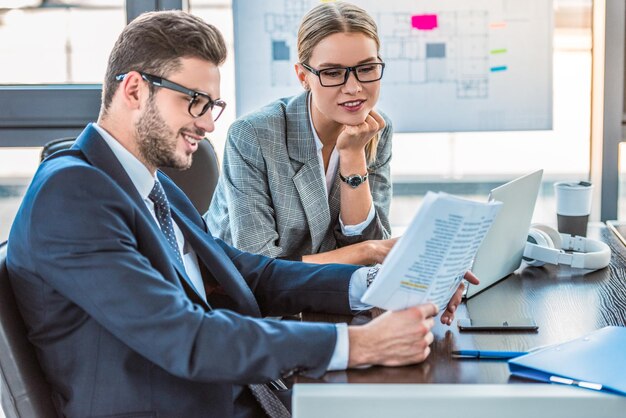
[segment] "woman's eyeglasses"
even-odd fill
[[[332,87],[344,85],[348,80],[350,72],[353,72],[357,80],[362,83],[374,82],[381,79],[384,71],[385,63],[379,62],[374,63],[369,63],[358,65],[351,67],[343,67],[327,68],[319,70],[315,69],[304,63],[300,63],[303,67],[318,77],[322,86],[327,87]]]

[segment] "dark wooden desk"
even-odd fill
[[[510,376],[506,362],[489,360],[460,360],[451,358],[451,351],[459,349],[486,349],[522,351],[538,346],[566,341],[607,325],[626,325],[626,250],[612,232],[603,227],[590,228],[590,236],[607,242],[612,250],[611,264],[605,269],[582,275],[580,270],[572,269],[566,266],[527,267],[472,298],[460,306],[456,317],[533,317],[540,328],[537,333],[460,333],[455,321],[449,328],[438,323],[434,329],[435,336],[430,357],[422,364],[397,368],[379,367],[328,373],[318,380],[299,377],[296,383],[435,383],[439,384],[480,383],[490,384],[521,383],[525,381]],[[313,314],[302,314],[305,320],[336,322],[361,323],[370,319],[370,315],[354,317]]]

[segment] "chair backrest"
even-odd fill
[[[34,348],[28,340],[25,326],[17,306],[8,276],[6,265],[7,242],[0,244],[0,380],[2,384],[0,391],[2,399],[2,407],[7,418],[50,418],[58,416],[53,405],[50,387],[44,376],[35,353]]]
[[[49,156],[58,151],[68,149],[71,147],[75,140],[75,137],[68,137],[52,140],[45,144],[40,155],[40,161],[42,161]]]
[[[208,210],[219,176],[219,159],[211,142],[207,139],[203,139],[198,146],[198,150],[194,153],[192,166],[187,170],[182,171],[174,169],[166,168],[162,170],[182,189],[192,202],[200,214],[204,214]],[[44,147],[41,154],[41,161],[58,151],[70,148],[73,143],[75,138],[62,138],[48,142]]]
[[[208,209],[212,199],[213,194],[219,178],[220,170],[219,160],[212,143],[206,138],[199,142],[197,151],[193,154],[193,161],[191,167],[184,171],[167,168],[161,170],[176,183],[185,193],[194,205],[200,214],[204,214]]]

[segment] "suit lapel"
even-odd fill
[[[160,229],[142,200],[142,205],[139,205],[140,209],[144,214],[152,228],[153,232],[161,246],[162,250],[166,253],[171,264],[181,280],[180,283],[190,297],[194,302],[202,305],[207,309],[209,309],[209,305],[198,291],[188,275],[185,268],[174,254],[172,248],[166,240],[165,236]]]
[[[93,124],[89,124],[77,139],[72,147],[80,149],[89,163],[103,171],[109,176],[137,203],[142,203],[144,207],[142,198],[121,164],[113,152],[93,126]]]
[[[186,239],[191,245],[202,263],[206,266],[213,277],[222,287],[231,298],[236,305],[235,311],[252,316],[261,317],[260,309],[252,292],[247,284],[239,272],[231,262],[224,262],[229,259],[219,246],[208,233],[197,226],[186,216],[180,211],[176,207],[172,206],[172,216],[182,231]]]
[[[317,251],[323,241],[331,222],[331,214],[319,160],[310,122],[308,108],[308,94],[304,93],[288,104],[286,109],[287,119],[287,137],[288,151],[296,172],[292,179],[297,190],[299,198],[303,207],[311,235],[313,253]]]
[[[141,212],[155,239],[159,244],[161,251],[167,255],[173,269],[178,274],[173,274],[168,277],[176,277],[178,285],[182,287],[194,302],[203,305],[207,310],[209,306],[197,291],[188,276],[184,268],[174,255],[172,247],[168,244],[156,221],[148,209],[145,203],[123,167],[112,151],[93,126],[89,124],[77,139],[73,148],[79,148],[91,164],[107,173],[127,194]]]

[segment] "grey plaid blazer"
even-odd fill
[[[278,100],[255,112],[238,119],[229,129],[224,154],[222,172],[208,212],[205,218],[213,234],[241,250],[270,256],[297,259],[304,255],[319,253],[369,239],[386,239],[391,235],[388,216],[391,194],[390,168],[392,127],[387,117],[383,115],[387,124],[380,136],[376,159],[368,166],[370,187],[376,212],[375,218],[359,236],[344,236],[339,222],[340,202],[340,181],[338,174],[327,197],[308,113],[307,92],[298,96]]]

